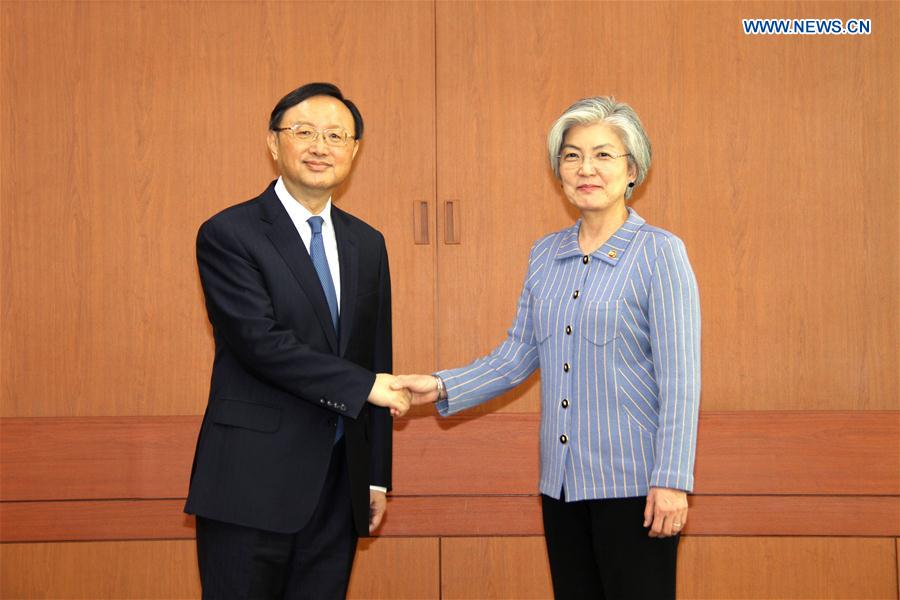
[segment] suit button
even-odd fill
[[[346,411],[346,405],[342,403],[339,405],[339,409],[342,411]]]
[[[320,404],[325,404],[326,401],[325,398],[320,398],[319,400]]]
[[[568,363],[564,363],[564,364],[563,368],[564,372],[568,373],[570,369],[570,367]]]
[[[578,298],[580,293],[579,290],[575,290],[573,293],[573,299],[577,299]]]
[[[565,329],[565,333],[568,335],[571,335],[572,331],[572,327],[569,325],[567,325]]]
[[[582,259],[583,264],[587,265],[589,262],[590,258],[588,255],[584,255]]]
[[[561,403],[562,408],[564,409],[568,408],[569,405],[569,401],[567,399],[563,399]]]
[[[559,439],[562,444],[566,444],[568,440],[567,436],[564,434],[562,435],[561,435]]]

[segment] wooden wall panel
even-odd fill
[[[198,225],[220,209],[258,194],[275,175],[264,142],[269,112],[280,97],[305,81],[334,80],[360,106],[367,126],[354,173],[338,203],[385,231],[394,273],[397,368],[410,372],[433,368],[434,246],[413,244],[413,202],[432,199],[434,182],[434,33],[432,4],[351,3],[2,2],[0,189],[0,269],[4,326],[0,335],[1,416],[21,416],[197,414],[205,408],[213,346],[196,271],[194,240]]]
[[[636,192],[634,208],[652,223],[683,237],[700,284],[703,318],[703,406],[704,410],[816,409],[896,409],[898,394],[898,195],[898,93],[900,4],[865,2],[647,3],[437,3],[437,156],[465,158],[438,162],[437,201],[456,200],[462,221],[461,245],[439,245],[439,368],[461,365],[494,347],[507,333],[522,283],[530,244],[539,237],[575,221],[548,168],[545,145],[547,129],[564,108],[580,97],[611,94],[635,106],[653,142],[654,161],[647,184]],[[871,36],[745,36],[741,30],[742,17],[832,18],[870,18],[874,28]],[[538,411],[537,386],[503,398],[479,410]]]
[[[816,411],[760,411],[749,412],[713,413],[701,420],[698,436],[695,492],[703,494],[769,493],[848,494],[900,494],[900,413],[893,411],[820,412]]]
[[[895,541],[860,538],[721,538],[686,537],[679,551],[679,598],[896,598]],[[4,598],[199,598],[193,541],[0,544],[2,575],[0,593]],[[550,581],[542,537],[515,537],[511,538],[452,538],[440,540],[442,593],[444,598],[548,598]],[[430,598],[437,597],[437,539],[420,538],[412,539],[381,539],[360,544],[350,598]],[[400,564],[407,570],[401,577]]]
[[[175,541],[87,542],[32,544],[0,544],[2,577],[0,581],[0,597],[11,599],[50,599],[54,600],[83,599],[147,599],[176,600],[201,597],[194,541]]]
[[[706,538],[686,537],[679,546],[678,583],[678,597],[684,599],[799,599],[853,598],[873,600],[897,598],[897,571],[890,540],[865,538],[792,538],[788,537],[750,538]]]
[[[892,540],[860,538],[747,538],[685,537],[679,547],[678,580],[678,597],[684,599],[763,599],[832,598],[895,599],[897,582]],[[490,598],[552,598],[550,577],[543,537],[488,538],[441,539],[443,598],[485,599]]]
[[[494,599],[539,599],[552,598],[552,589],[545,543],[543,537],[481,537],[477,538],[446,538],[441,540],[441,582],[442,598],[483,600]]]
[[[194,517],[183,513],[184,498],[173,500],[118,500],[96,501],[24,502],[0,502],[0,542],[106,541],[144,539],[193,539],[195,535]]]
[[[893,496],[703,496],[689,496],[690,509],[688,522],[683,532],[686,536],[867,536],[892,538],[900,533],[900,498]],[[379,534],[390,536],[418,535],[459,536],[508,536],[541,535],[543,531],[539,496],[498,496],[398,497],[389,499],[389,512]]]
[[[0,420],[0,458],[4,466],[0,473],[0,492],[3,500],[52,500],[127,498],[177,498],[186,496],[195,444],[200,425],[200,417],[185,416],[181,417],[146,417],[22,418]]]
[[[900,419],[897,412],[802,412],[706,413],[701,416],[696,475],[698,494],[759,494],[900,495]],[[0,419],[0,500],[57,500],[127,498],[177,498],[185,496],[199,417],[118,417],[112,418]],[[395,425],[394,488],[395,495],[425,495],[536,494],[538,477],[537,415],[501,414],[468,417],[403,419]]]
[[[363,600],[392,599],[412,599],[425,600],[440,598],[440,557],[439,540],[435,538],[381,538],[369,540],[361,540],[358,548],[347,598]]]
[[[900,531],[900,496],[825,496],[821,495],[791,496],[784,495],[752,496],[699,495],[690,497],[690,518],[684,532],[689,535],[742,535],[749,536],[772,535],[797,536],[870,536],[877,537],[892,536],[894,531]]]
[[[730,535],[737,536],[785,535],[796,536],[853,536],[892,537],[900,535],[900,498],[891,496],[723,496],[690,496],[690,517],[683,533],[690,536]],[[183,514],[184,499],[163,500],[62,501],[58,502],[0,502],[0,542],[87,541],[145,539],[192,539],[195,534],[193,517]],[[543,534],[539,496],[390,496],[388,503],[388,512],[377,534],[383,537],[424,536],[514,536]]]
[[[0,580],[0,597],[8,599],[131,599],[184,599],[201,597],[197,572],[195,543],[192,539],[173,541],[92,542],[0,545],[2,576]],[[426,599],[439,597],[439,541],[432,538],[393,538],[361,541],[356,556],[348,597],[352,599]]]

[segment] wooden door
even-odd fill
[[[359,105],[367,126],[353,174],[335,202],[385,233],[393,272],[396,366],[403,371],[427,370],[433,367],[434,245],[414,243],[413,206],[432,199],[434,163],[433,7],[429,4],[400,6],[374,3],[4,3],[3,8],[3,333],[3,416],[165,415],[201,413],[205,406],[213,347],[196,272],[194,240],[198,226],[216,211],[259,194],[276,174],[264,143],[269,113],[279,98],[305,81],[334,81]]]
[[[412,209],[433,197],[434,163],[433,5],[356,2],[2,2],[2,94],[0,100],[2,335],[2,418],[37,432],[49,422],[62,423],[69,437],[53,465],[98,441],[96,451],[70,464],[75,477],[122,450],[111,439],[91,433],[89,424],[124,423],[137,430],[125,436],[136,440],[146,422],[162,422],[158,437],[147,440],[140,454],[171,447],[175,415],[200,415],[206,406],[213,346],[198,279],[193,245],[198,226],[216,211],[259,194],[275,175],[265,143],[269,113],[279,98],[304,82],[333,81],[360,107],[367,127],[354,171],[336,203],[385,233],[393,276],[395,363],[398,370],[419,371],[433,369],[434,231],[430,243],[415,244]],[[198,597],[194,543],[153,540],[154,534],[81,544],[56,537],[22,545],[3,544],[2,597]],[[358,573],[382,569],[386,559],[407,563],[409,554],[427,566],[403,579],[377,580],[361,575],[353,584],[354,597],[406,597],[437,588],[435,541],[388,539],[365,545],[357,561]],[[172,498],[185,496],[196,425],[182,437],[188,449],[170,465],[131,469],[119,482],[173,480]],[[43,491],[31,486],[16,505],[42,511],[47,505],[33,500],[63,498],[66,486],[48,482]],[[152,496],[109,490],[100,495],[129,512]],[[177,499],[160,513],[189,537],[193,533]],[[89,540],[108,540],[95,532],[112,519],[106,511],[90,527]],[[128,523],[147,523],[145,516],[128,516]]]
[[[789,8],[779,4],[512,2],[508,3],[437,3],[437,201],[441,220],[445,203],[452,201],[459,244],[438,244],[438,363],[441,368],[461,365],[495,347],[511,324],[531,245],[536,238],[571,224],[575,218],[549,168],[544,139],[551,124],[570,103],[585,96],[611,95],[634,106],[653,143],[653,162],[646,184],[637,190],[631,204],[649,223],[673,231],[685,241],[700,287],[703,316],[703,409],[894,409],[897,396],[898,181],[896,78],[897,65],[895,13],[887,4],[806,4]],[[807,18],[812,15],[843,19],[868,18],[880,29],[872,36],[747,36],[740,27],[743,17]],[[538,387],[531,384],[482,410],[536,412]]]
[[[452,201],[454,242],[438,244],[438,365],[443,368],[461,365],[493,349],[511,324],[532,241],[575,221],[549,168],[544,141],[551,123],[574,99],[610,94],[636,108],[653,142],[653,166],[631,204],[649,223],[673,231],[685,241],[699,283],[703,315],[703,392],[700,411],[734,419],[741,435],[759,436],[770,463],[811,465],[820,459],[775,449],[779,426],[789,427],[788,440],[810,440],[822,411],[851,423],[871,409],[896,410],[898,393],[898,110],[897,7],[888,3],[526,2],[436,3],[438,230],[445,232],[445,203]],[[896,597],[896,566],[889,559],[896,528],[878,529],[884,539],[803,537],[817,534],[779,528],[780,539],[756,531],[743,538],[688,536],[678,560],[680,597]],[[442,540],[443,597],[543,597],[550,582],[538,539],[481,537]],[[520,444],[523,414],[476,416],[480,437],[462,442],[464,432],[447,427],[458,442],[444,441],[440,459],[488,474],[454,478],[454,494],[484,494],[486,485],[503,485],[505,472],[487,470],[508,461],[536,464],[537,440]],[[869,18],[877,31],[871,36],[745,36],[742,18]],[[724,451],[715,441],[723,432],[709,419],[700,428],[694,525],[710,523],[702,508],[716,485],[707,467]],[[777,489],[796,480],[768,465],[764,482],[731,498],[724,514],[736,524],[739,503],[777,497],[777,509],[753,511],[747,521],[770,522],[788,505]],[[704,574],[760,553],[774,556],[797,575],[791,580],[758,581],[758,569],[716,579]],[[535,382],[479,408],[480,412],[539,412]],[[815,485],[797,499],[816,507],[842,499]],[[736,481],[753,452],[745,445],[729,462],[727,481]],[[841,563],[855,576],[845,579],[826,566]],[[520,491],[537,490],[521,467]],[[839,429],[828,440],[850,439],[852,429]],[[896,515],[896,485],[887,489]],[[526,573],[508,566],[526,564]]]

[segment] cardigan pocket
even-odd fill
[[[557,326],[556,321],[561,321],[560,313],[563,307],[563,300],[551,298],[549,299],[533,299],[531,310],[532,326],[534,338],[537,344],[542,344],[553,336],[554,330]]]
[[[583,337],[596,346],[604,346],[616,339],[619,335],[619,313],[622,300],[605,302],[587,302],[581,320],[581,332]]]
[[[651,407],[645,405],[642,406],[626,395],[620,387],[619,392],[619,396],[620,404],[628,420],[647,433],[655,435],[658,428],[658,414],[654,413]]]

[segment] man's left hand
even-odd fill
[[[370,490],[369,532],[371,535],[379,526],[385,513],[387,501],[385,493],[377,490]]]

